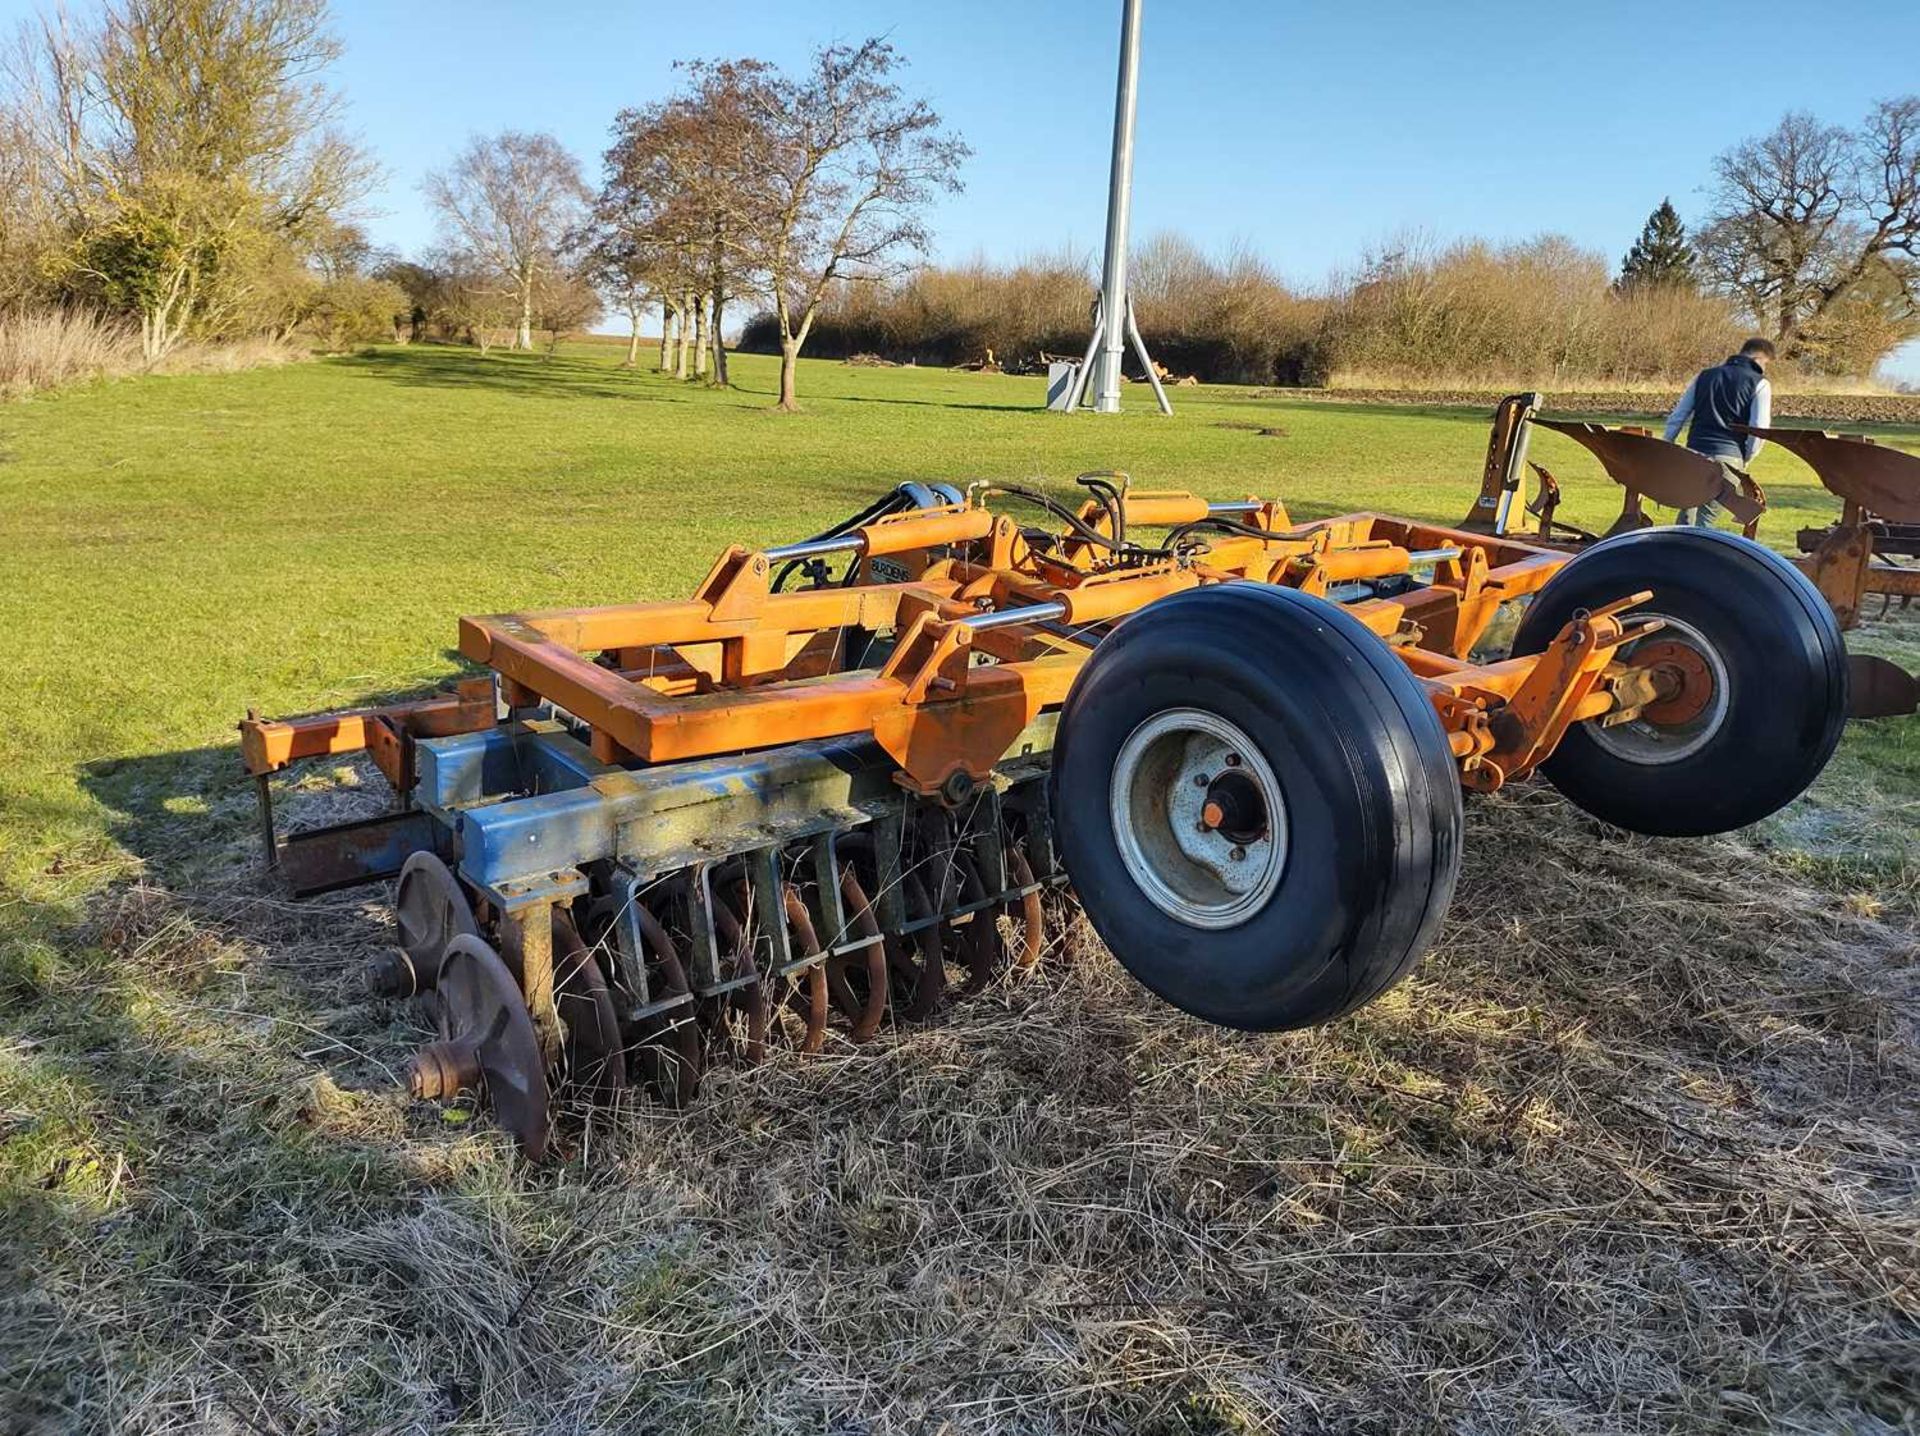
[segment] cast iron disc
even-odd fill
[[[556,906],[553,912],[553,950],[556,1003],[567,1032],[567,1078],[594,1100],[613,1101],[627,1085],[624,1043],[621,1039],[617,1011],[600,964],[581,938],[564,909]]]
[[[514,1136],[529,1159],[538,1161],[544,1153],[549,1135],[550,1095],[540,1045],[518,984],[492,947],[475,934],[461,934],[450,942],[438,968],[441,1033],[446,1041],[473,1043],[484,1078],[485,1093],[499,1125]]]
[[[886,1016],[888,993],[888,974],[886,953],[874,912],[850,864],[840,869],[841,897],[847,932],[865,941],[865,945],[829,958],[825,965],[832,999],[852,1026],[851,1038],[855,1043],[869,1041],[879,1030]]]
[[[444,862],[432,852],[421,851],[408,858],[400,873],[395,898],[397,941],[411,963],[420,989],[432,989],[442,957],[455,937],[480,935],[477,923],[460,883]]]
[[[693,1101],[704,1065],[704,1046],[694,1003],[690,1002],[637,1020],[628,1035],[630,1052],[635,1065],[632,1075],[670,1108],[683,1108]],[[690,993],[685,967],[674,943],[661,921],[643,904],[631,899],[634,905],[649,996],[654,1002]],[[620,899],[609,896],[595,900],[588,913],[586,933],[597,950],[614,941],[613,926],[624,907]]]

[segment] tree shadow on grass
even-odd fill
[[[355,1306],[368,1301],[431,1333],[435,1298],[403,1291],[433,1273],[392,1266],[379,1234],[404,1226],[481,1166],[513,1167],[510,1145],[486,1124],[453,1127],[400,1097],[395,1078],[421,1031],[401,1007],[365,1002],[359,970],[392,936],[381,887],[290,902],[260,865],[251,791],[231,746],[150,754],[83,765],[80,784],[108,813],[108,829],[145,870],[93,896],[83,922],[29,913],[0,932],[0,1116],[0,1430],[124,1430],[131,1410],[164,1412],[181,1429],[354,1429],[346,1413],[373,1388],[419,1430],[453,1419],[488,1379],[480,1356],[431,1339],[371,1350],[353,1325]],[[518,1286],[488,1316],[506,1326],[539,1273],[511,1268]],[[409,1351],[431,1352],[425,1372],[396,1372]]]
[[[503,351],[482,357],[476,350],[446,346],[410,346],[365,351],[338,361],[343,367],[397,384],[412,387],[483,390],[540,398],[601,399],[658,403],[687,403],[691,397],[664,386],[646,371],[625,371],[583,359]]]
[[[1011,414],[1048,414],[1043,404],[1033,404],[968,402],[955,400],[895,398],[873,395],[859,395],[841,394],[826,397],[822,402],[858,404],[876,404],[954,410],[977,411]]]
[[[9,1431],[127,1430],[129,1409],[167,1412],[176,1430],[362,1429],[351,1413],[373,1400],[406,1429],[436,1429],[465,1409],[489,1380],[482,1364],[514,1353],[468,1349],[437,1334],[435,1287],[454,1274],[414,1260],[403,1238],[436,1203],[461,1203],[475,1171],[514,1171],[510,1145],[486,1124],[449,1125],[398,1097],[394,1077],[417,1033],[399,1008],[359,1000],[358,961],[387,935],[365,900],[334,898],[287,904],[257,874],[222,889],[179,890],[146,880],[102,893],[86,925],[67,934],[38,991],[12,994],[0,1014],[0,1046],[15,1052],[0,1168],[0,1426]],[[542,1272],[506,1255],[484,1324],[509,1332]],[[385,1325],[360,1326],[365,1312],[380,1312]],[[536,1308],[520,1324],[545,1324]]]
[[[79,765],[77,783],[105,811],[108,833],[143,863],[148,873],[169,886],[185,890],[234,879],[236,871],[258,861],[263,844],[258,829],[258,800],[253,780],[243,772],[238,746],[223,746],[98,759]],[[377,815],[384,789],[376,771],[353,755],[341,755],[326,778],[319,760],[275,778],[275,803],[282,835],[299,821],[302,807],[317,810],[314,825]],[[443,679],[427,684],[377,689],[350,703],[328,706],[328,712],[380,707],[449,692],[458,681],[486,673],[452,648],[441,651],[451,667]],[[311,775],[303,796],[296,784]],[[363,786],[367,793],[357,801],[353,789]],[[288,719],[299,714],[281,713],[269,716]]]
[[[1263,396],[1239,401],[1250,406],[1283,408],[1293,411],[1323,412],[1378,421],[1384,417],[1405,417],[1444,421],[1486,429],[1492,410],[1482,406],[1434,404],[1387,404],[1305,399],[1290,399],[1280,396]]]
[[[812,405],[867,404],[1003,413],[1045,412],[1044,406],[1015,403],[972,402],[952,399],[891,397],[881,395],[840,393],[816,394],[804,389],[798,395],[801,416],[807,415]],[[736,377],[728,386],[733,393],[765,400],[767,413],[776,412],[777,391],[774,387],[742,382]]]
[[[1026,986],[868,1050],[859,1069],[795,1063],[753,1084],[721,1082],[711,1105],[593,1159],[636,1162],[647,1185],[725,1198],[691,1212],[719,1302],[753,1284],[752,1336],[712,1356],[736,1388],[795,1376],[784,1313],[922,1301],[910,1278],[966,1251],[1027,1253],[1005,1287],[947,1287],[953,1320],[985,1322],[1002,1303],[1040,1330],[1060,1327],[1040,1288],[1145,1307],[1228,1375],[1282,1346],[1321,1390],[1364,1387],[1296,1331],[1285,1295],[1301,1272],[1322,1322],[1395,1331],[1394,1351],[1354,1365],[1394,1389],[1410,1361],[1444,1373],[1434,1408],[1466,1425],[1473,1391],[1498,1406],[1530,1379],[1571,1410],[1607,1408],[1550,1367],[1475,1365],[1454,1323],[1422,1328],[1416,1309],[1474,1282],[1476,1309],[1563,1330],[1558,1292],[1612,1291],[1624,1321],[1594,1337],[1597,1369],[1632,1353],[1675,1392],[1709,1392],[1664,1425],[1703,1425],[1709,1394],[1754,1368],[1763,1414],[1793,1398],[1789,1377],[1746,1364],[1783,1325],[1807,1382],[1844,1406],[1871,1381],[1901,1379],[1899,1310],[1872,1286],[1876,1247],[1896,1258],[1913,1061],[1901,1039],[1898,939],[1828,903],[1779,892],[1753,858],[1712,843],[1651,843],[1608,832],[1536,785],[1471,805],[1465,870],[1437,958],[1402,991],[1319,1037],[1260,1039],[1218,1035],[1140,998],[1099,952],[1046,965]],[[0,1033],[27,1096],[7,1095],[11,1170],[35,1178],[6,1196],[0,1253],[28,1277],[0,1290],[0,1371],[26,1376],[24,1398],[0,1390],[0,1429],[59,1429],[68,1410],[133,1399],[217,1426],[227,1408],[267,1417],[269,1430],[430,1426],[477,1406],[497,1423],[560,1424],[567,1369],[512,1364],[567,1338],[631,1383],[683,1361],[694,1392],[714,1325],[636,1347],[553,1294],[597,1289],[591,1257],[659,1238],[579,1177],[514,1168],[489,1121],[458,1130],[384,1092],[416,1033],[359,998],[356,964],[388,939],[383,889],[290,902],[259,871],[252,793],[229,745],[88,763],[79,779],[152,880],[108,893],[51,974],[0,1001]],[[1665,1315],[1686,1294],[1652,1286],[1684,1256],[1718,1274],[1696,1295],[1752,1313],[1759,1336],[1693,1351]],[[1044,1393],[1059,1371],[1116,1386],[1094,1339],[1075,1335],[1038,1370],[1014,1346],[1009,1381]],[[358,815],[381,794],[324,770],[321,785],[284,805],[288,825]],[[889,1377],[845,1326],[813,1333],[824,1362]],[[943,1213],[920,1229],[873,1227],[872,1192]],[[861,1182],[832,1180],[820,1152],[862,1152]],[[1007,1190],[1051,1193],[1031,1229],[1014,1216]],[[1190,1283],[1194,1251],[1254,1253]],[[1064,1286],[1098,1264],[1126,1270],[1127,1287]],[[994,1393],[971,1361],[935,1378]],[[539,1210],[547,1247],[504,1217]],[[1364,1293],[1394,1289],[1405,1302],[1369,1308]],[[777,1188],[815,1194],[780,1209]],[[1235,1326],[1208,1320],[1236,1302]]]

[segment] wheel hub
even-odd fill
[[[1216,831],[1230,843],[1241,846],[1259,842],[1267,833],[1268,821],[1266,805],[1258,784],[1239,767],[1229,767],[1208,784],[1201,820],[1204,827]]]
[[[514,1135],[529,1158],[537,1162],[545,1151],[549,1132],[549,1089],[539,1044],[518,985],[494,949],[476,935],[460,935],[451,941],[438,969],[441,1041],[419,1051],[408,1067],[408,1087],[417,1098],[445,1098],[461,1087],[483,1087],[500,1126]]]
[[[1687,723],[1704,713],[1713,697],[1713,676],[1706,658],[1687,642],[1657,637],[1645,643],[1633,654],[1634,663],[1653,671],[1664,695],[1642,708],[1642,717],[1654,725],[1670,727]]]
[[[1657,765],[1680,761],[1699,751],[1718,733],[1726,721],[1731,699],[1728,673],[1723,659],[1703,632],[1690,623],[1672,616],[1643,611],[1640,616],[1662,618],[1663,625],[1658,634],[1623,647],[1618,660],[1651,669],[1659,682],[1663,696],[1645,706],[1634,719],[1610,727],[1594,721],[1586,725],[1596,744],[1616,757],[1637,764]]]
[[[1230,721],[1201,709],[1181,708],[1153,715],[1129,736],[1117,756],[1110,787],[1110,820],[1123,865],[1144,894],[1164,912],[1191,926],[1214,929],[1236,926],[1263,908],[1279,882],[1286,861],[1287,833],[1284,798],[1272,768],[1246,733]]]

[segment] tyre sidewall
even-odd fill
[[[1637,764],[1599,745],[1589,722],[1573,725],[1541,769],[1577,806],[1619,826],[1650,835],[1692,836],[1729,831],[1764,818],[1795,798],[1826,764],[1845,724],[1846,653],[1831,611],[1805,577],[1770,551],[1729,533],[1671,528],[1639,531],[1604,543],[1582,554],[1537,595],[1516,632],[1515,654],[1540,653],[1578,609],[1596,607],[1642,589],[1654,595],[1637,612],[1669,616],[1693,626],[1711,643],[1727,674],[1728,708],[1720,728],[1696,752],[1666,764]]]
[[[1405,971],[1423,950],[1450,894],[1458,859],[1459,791],[1452,759],[1436,714],[1417,682],[1378,639],[1332,605],[1282,589],[1232,583],[1165,600],[1124,623],[1084,670],[1062,713],[1052,783],[1061,850],[1076,889],[1101,938],[1144,985],[1182,1008],[1224,1025],[1270,1030],[1324,1021],[1376,994]],[[1287,861],[1278,888],[1263,910],[1233,928],[1210,930],[1185,925],[1149,900],[1127,870],[1114,837],[1108,795],[1115,759],[1130,733],[1154,714],[1185,706],[1225,717],[1248,735],[1272,767],[1287,809]]]

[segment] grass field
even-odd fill
[[[1919,1420],[1915,995],[1920,721],[1855,729],[1817,791],[1756,835],[1659,845],[1603,831],[1535,784],[1472,806],[1462,894],[1439,950],[1413,982],[1334,1030],[1259,1040],[1214,1032],[1152,1003],[1083,942],[935,1026],[859,1051],[718,1078],[694,1114],[627,1113],[562,1169],[523,1173],[483,1122],[447,1121],[389,1091],[415,1031],[357,996],[357,966],[386,934],[379,893],[287,904],[254,871],[251,791],[237,778],[231,725],[246,707],[298,712],[416,688],[448,673],[457,614],[682,593],[725,543],[803,537],[901,479],[1035,478],[1121,466],[1144,485],[1283,494],[1297,518],[1370,507],[1453,521],[1471,500],[1485,443],[1484,415],[1178,390],[1176,417],[1065,418],[1038,410],[1039,379],[805,364],[801,416],[771,414],[774,363],[741,357],[733,393],[620,371],[609,348],[583,345],[555,359],[404,348],[256,373],[123,381],[0,408],[0,614],[12,671],[0,691],[0,1429],[629,1431],[1908,1430]],[[1777,449],[1759,463],[1776,543],[1837,506]],[[1604,524],[1616,493],[1580,448],[1543,431],[1534,449],[1570,489],[1569,518]],[[1912,621],[1869,640],[1915,657]]]

